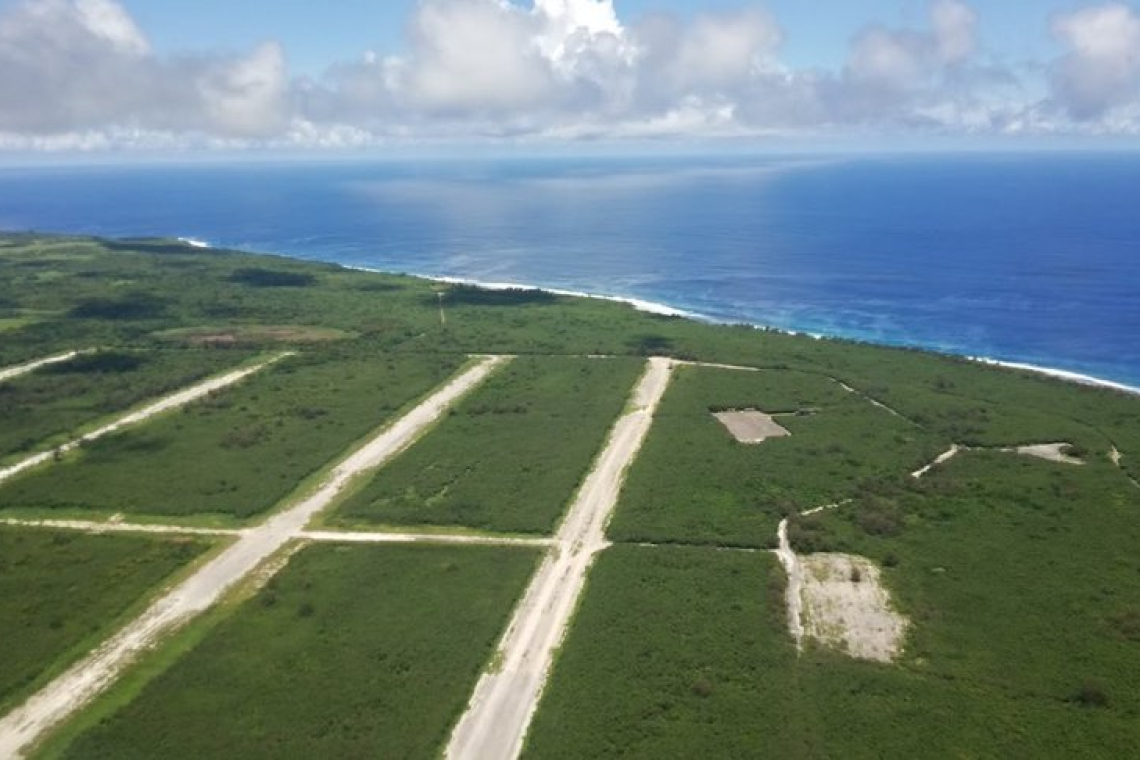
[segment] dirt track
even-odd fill
[[[501,666],[481,676],[467,709],[453,732],[445,754],[453,760],[509,760],[518,756],[547,677],[556,650],[565,635],[594,557],[608,545],[603,532],[616,504],[625,470],[635,457],[651,425],[654,412],[669,383],[673,364],[668,360],[654,358],[636,388],[632,400],[633,409],[620,418],[612,430],[606,446],[577,495],[557,535],[557,544],[538,570],[515,611],[499,647]]]
[[[234,384],[274,363],[293,354],[287,351],[252,367],[237,370],[212,378],[163,398],[143,408],[128,414],[92,432],[49,451],[31,456],[5,469],[0,469],[0,484],[26,470],[51,461],[55,456],[75,449],[85,442],[93,441],[130,426],[138,424],[164,412],[180,407],[197,400],[212,392]]]
[[[20,752],[105,690],[140,654],[219,600],[229,589],[250,576],[294,539],[300,538],[311,518],[331,504],[349,481],[362,472],[373,469],[405,449],[454,402],[477,385],[507,359],[490,356],[456,378],[338,464],[314,492],[258,526],[243,531],[233,544],[157,601],[142,614],[12,712],[0,719],[0,758],[20,757]],[[276,568],[265,571],[266,578]]]
[[[917,480],[922,478],[928,474],[937,467],[951,460],[965,449],[961,446],[956,444],[939,456],[929,464],[918,470],[911,473],[911,477]]]
[[[68,361],[80,355],[94,351],[94,349],[84,349],[82,350],[75,350],[62,354],[44,358],[24,364],[2,369],[0,369],[0,383],[34,371],[44,366]]]

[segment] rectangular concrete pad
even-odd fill
[[[790,432],[779,424],[768,414],[755,410],[740,410],[716,413],[714,415],[728,430],[738,442],[746,444],[757,444],[771,438],[780,438],[790,436]]]

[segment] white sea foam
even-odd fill
[[[1083,385],[1105,388],[1140,395],[1140,387],[1133,386],[1081,373],[1026,363],[1005,361],[984,357],[967,357],[973,361],[987,365],[1032,372]]]
[[[202,249],[208,249],[212,248],[211,244],[200,239],[189,237],[179,237],[177,240],[192,247]]]
[[[639,311],[659,315],[689,319],[716,324],[740,324],[677,308],[666,304],[629,297],[608,295],[553,288],[548,288],[518,283],[485,281],[468,278],[428,275],[409,273],[409,275],[434,282],[477,287],[489,290],[513,290],[536,291],[571,297],[588,298],[627,304]],[[1083,385],[1110,389],[1132,394],[1140,395],[1140,387],[1133,386],[1080,373],[1031,364],[1006,361],[984,357],[966,356],[969,360],[992,366],[1032,372]],[[755,324],[748,324],[756,329],[776,332],[788,335],[808,337],[817,340],[838,339],[843,340],[842,336],[831,336],[818,333],[798,331]],[[345,265],[345,268],[376,273],[388,273],[383,270],[359,266]]]
[[[720,321],[698,313],[677,308],[662,303],[629,297],[599,294],[555,288],[541,287],[521,283],[486,281],[458,277],[405,273],[413,277],[439,283],[470,286],[493,291],[505,291],[509,290],[539,292],[570,297],[594,299],[627,304],[639,311],[664,316],[675,317],[713,323]],[[376,273],[390,273],[380,269],[351,265],[342,265],[348,269]]]

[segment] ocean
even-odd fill
[[[172,236],[235,248],[395,272],[540,287],[647,301],[710,320],[735,322],[1045,366],[1140,386],[1140,155],[1077,153],[868,157],[576,157],[467,160],[307,161],[0,168],[0,229],[53,231],[111,236]]]

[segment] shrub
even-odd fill
[[[316,283],[316,277],[310,274],[260,268],[243,268],[235,271],[228,279],[232,282],[254,287],[307,287]]]
[[[141,320],[158,318],[165,314],[165,301],[148,294],[137,294],[117,299],[106,299],[102,298],[90,299],[81,303],[71,310],[69,316],[79,319],[123,320]]]
[[[1096,708],[1105,708],[1109,706],[1109,698],[1104,686],[1099,682],[1094,680],[1090,680],[1083,683],[1074,695],[1072,696],[1071,701],[1083,707]]]
[[[866,534],[883,537],[891,537],[899,535],[904,529],[904,518],[897,506],[892,503],[881,500],[873,500],[863,503],[855,514],[855,522]]]

